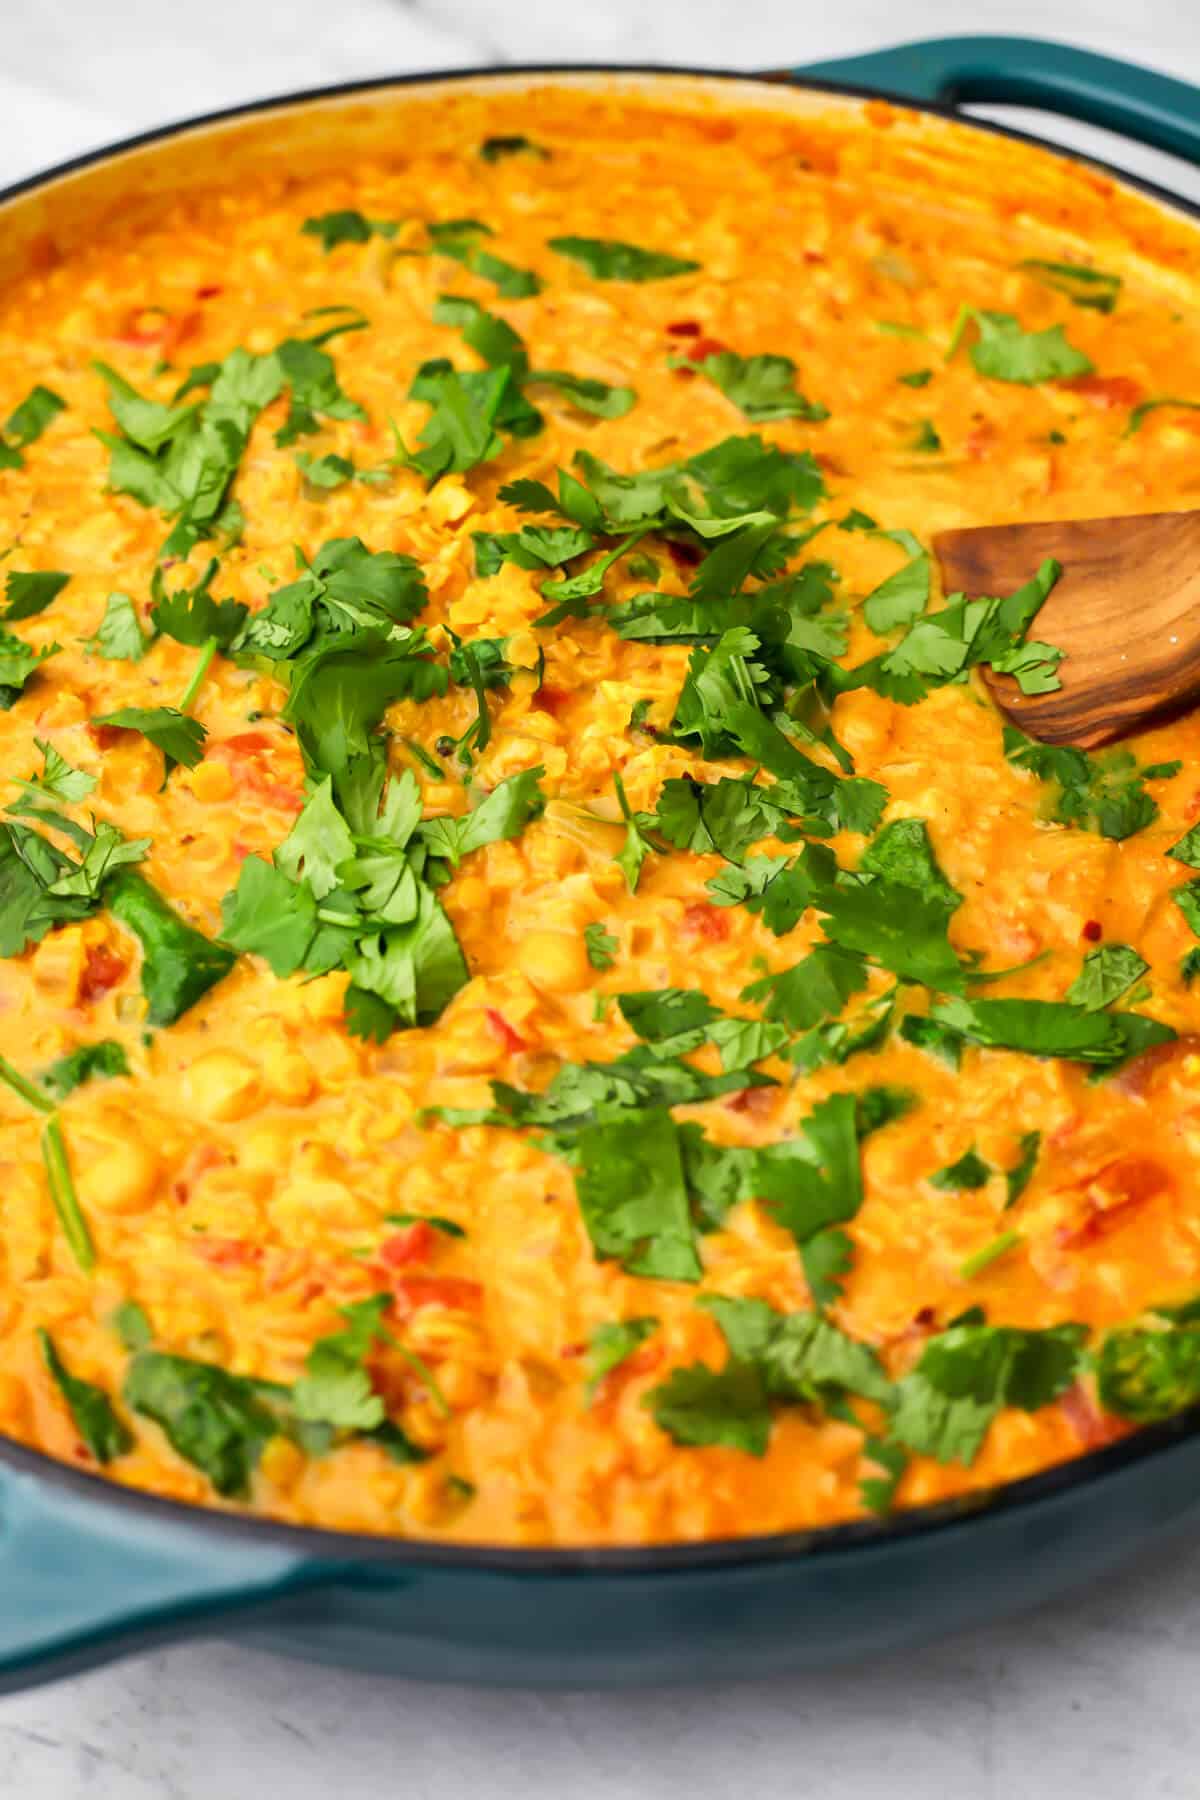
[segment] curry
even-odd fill
[[[1184,225],[1095,175],[982,139],[968,184],[941,148],[951,129],[872,105],[856,122],[556,87],[422,103],[393,153],[128,206],[65,251],[47,242],[0,307],[0,746],[0,1432],[132,1488],[329,1528],[513,1545],[638,1544],[807,1529],[989,1488],[1065,1460],[1200,1399],[1200,722],[1188,717],[1101,756],[1046,748],[1005,729],[976,671],[990,665],[1034,691],[1061,680],[1061,653],[1036,635],[1053,564],[1011,596],[942,595],[929,537],[952,525],[1195,505],[1200,346]]]

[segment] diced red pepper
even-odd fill
[[[1089,920],[1083,926],[1081,936],[1087,941],[1093,943],[1099,942],[1103,935],[1103,928],[1101,922],[1096,920]]]
[[[217,297],[224,291],[220,284],[205,284],[195,289],[195,298],[202,301]]]
[[[606,1374],[597,1385],[592,1402],[592,1410],[601,1410],[615,1402],[620,1392],[629,1380],[640,1374],[647,1373],[659,1365],[663,1357],[663,1347],[655,1341],[641,1346]]]
[[[1149,1156],[1131,1155],[1117,1159],[1094,1174],[1087,1183],[1087,1213],[1078,1224],[1061,1229],[1056,1239],[1064,1248],[1081,1249],[1099,1241],[1125,1226],[1146,1203],[1171,1187],[1170,1173],[1162,1163]]]
[[[209,743],[205,756],[226,763],[238,785],[272,804],[288,810],[299,811],[303,804],[303,777],[298,755],[292,750],[289,760],[295,759],[294,771],[277,769],[276,760],[286,743],[291,749],[291,741],[274,738],[266,733],[251,731]]]
[[[461,1278],[425,1276],[403,1276],[392,1280],[395,1313],[402,1319],[428,1306],[439,1306],[454,1310],[477,1311],[482,1307],[483,1289],[480,1283]]]
[[[727,910],[718,908],[706,902],[694,902],[685,908],[683,922],[685,932],[708,941],[721,941],[728,937],[731,928]]]
[[[698,322],[690,320],[682,320],[667,324],[666,329],[668,334],[678,337],[698,337],[701,331],[701,327]]]
[[[727,1096],[724,1102],[727,1109],[734,1112],[746,1114],[752,1117],[763,1117],[773,1109],[775,1089],[769,1086],[764,1085],[739,1090]]]
[[[571,691],[544,683],[533,697],[531,704],[533,709],[545,712],[556,718],[572,699]]]
[[[88,734],[100,750],[109,750],[133,739],[138,734],[129,728],[114,725],[89,722],[87,728]]]
[[[193,1241],[193,1248],[198,1256],[213,1267],[222,1269],[243,1267],[261,1261],[263,1254],[263,1247],[244,1240],[197,1235]]]
[[[705,336],[701,336],[683,352],[691,362],[698,363],[703,362],[710,355],[718,354],[724,351],[727,347],[722,341]]]
[[[489,1029],[506,1050],[515,1054],[527,1049],[527,1040],[509,1024],[497,1010],[489,1007],[485,1009],[485,1016]]]
[[[1060,380],[1056,385],[1082,396],[1098,407],[1108,409],[1118,407],[1135,407],[1142,401],[1144,391],[1140,383],[1128,376],[1106,376],[1090,373]]]
[[[428,1261],[435,1247],[438,1235],[436,1229],[424,1220],[417,1220],[387,1238],[380,1246],[378,1254],[381,1262],[390,1269]]]
[[[127,973],[130,965],[126,958],[103,944],[94,944],[87,948],[84,966],[79,985],[79,1000],[88,1005],[121,983]]]

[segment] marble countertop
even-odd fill
[[[1099,1590],[964,1639],[859,1668],[717,1689],[561,1696],[429,1688],[337,1674],[218,1644],[180,1647],[0,1703],[0,1794],[42,1800],[230,1800],[285,1790],[290,1800],[326,1800],[331,1789],[358,1800],[402,1792],[414,1800],[610,1797],[783,1800],[919,1800],[950,1793],[962,1800],[1195,1800],[1200,1793],[1200,1547],[1149,1560]],[[208,0],[199,8],[163,6],[162,0],[5,0],[0,12],[0,185],[119,135],[265,93],[405,70],[528,61],[668,61],[753,68],[868,49],[897,39],[899,14],[882,0],[845,0],[835,9],[781,6],[777,0],[587,0],[335,0]],[[1125,0],[976,0],[966,22],[959,0],[912,0],[903,17],[904,36],[1007,30],[1072,40],[1200,81],[1200,33],[1179,0],[1142,0],[1134,40]],[[1153,174],[1160,159],[1133,152],[1128,165]],[[1091,142],[1083,131],[1061,130],[1071,143]]]

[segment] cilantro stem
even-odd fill
[[[960,1267],[960,1277],[966,1280],[974,1279],[994,1263],[1010,1253],[1025,1241],[1023,1233],[1011,1230],[999,1235],[965,1260]]]
[[[4,1058],[0,1056],[0,1078],[15,1094],[29,1105],[42,1113],[49,1114],[55,1112],[55,1103],[37,1089]]]
[[[462,644],[461,649],[478,705],[478,716],[474,748],[479,753],[486,747],[491,737],[491,723],[482,676],[473,645]]]
[[[975,315],[975,310],[964,303],[960,306],[952,328],[950,340],[943,360],[949,362],[955,355],[963,339],[965,332]]]
[[[217,637],[211,637],[205,642],[191,677],[179,701],[179,710],[186,713],[194,702],[210,666],[218,646]]]
[[[50,1118],[42,1133],[41,1147],[53,1204],[65,1236],[79,1266],[86,1273],[90,1273],[95,1264],[95,1251],[90,1232],[79,1204],[59,1119]]]
[[[429,1367],[421,1357],[393,1339],[393,1346],[404,1361],[410,1365],[426,1387],[435,1410],[444,1418],[450,1418],[452,1410]]]

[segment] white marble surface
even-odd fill
[[[402,1793],[410,1800],[511,1800],[752,1796],[754,1800],[1043,1800],[1198,1800],[1200,1787],[1200,1548],[1145,1563],[1099,1591],[959,1641],[861,1668],[717,1690],[553,1697],[417,1687],[333,1674],[215,1644],[176,1649],[0,1703],[0,1795],[22,1800],[239,1800],[285,1792],[290,1800],[371,1800]],[[766,0],[430,0],[206,0],[194,8],[157,0],[0,0],[0,184],[118,135],[255,95],[386,72],[502,61],[641,60],[760,67],[866,49],[907,36],[1006,30],[1069,39],[1200,80],[1200,33],[1193,7],[1172,0],[976,0],[967,18],[957,0],[913,0],[903,12],[881,0],[846,0],[829,10]]]

